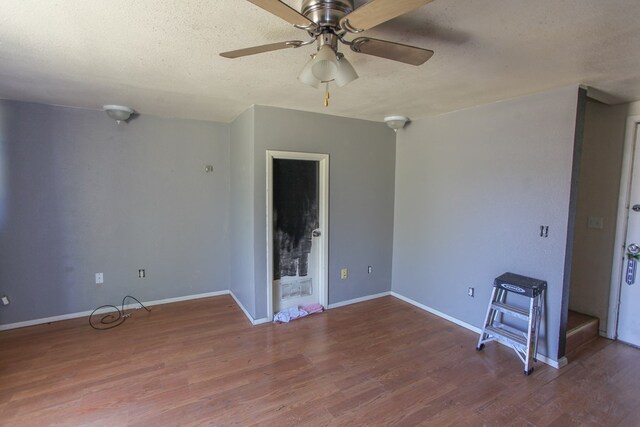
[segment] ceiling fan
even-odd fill
[[[425,5],[434,0],[370,0],[358,9],[354,8],[354,0],[302,0],[301,13],[279,0],[247,0],[292,24],[297,28],[306,31],[310,37],[308,41],[294,40],[274,43],[221,53],[224,58],[236,58],[266,52],[290,48],[297,48],[317,42],[317,51],[306,64],[298,77],[300,81],[316,88],[321,83],[327,83],[327,89],[324,106],[328,105],[328,83],[333,80],[337,86],[341,87],[358,78],[357,73],[338,48],[339,43],[347,46],[354,52],[393,60],[417,66],[422,64],[433,56],[433,51],[413,46],[367,37],[358,37],[350,41],[345,39],[347,33],[357,34]]]

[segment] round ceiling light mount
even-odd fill
[[[104,105],[103,109],[107,114],[111,118],[115,120],[118,124],[122,121],[126,121],[130,119],[131,115],[135,113],[135,111],[129,107],[118,105]]]
[[[388,116],[384,118],[384,122],[388,125],[387,126],[397,132],[397,130],[402,128],[410,121],[409,117],[396,115],[397,116]]]

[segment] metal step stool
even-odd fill
[[[529,376],[533,371],[533,362],[536,361],[538,336],[544,301],[544,296],[547,286],[546,281],[527,277],[511,273],[505,273],[495,279],[492,293],[483,328],[477,345],[476,350],[481,351],[486,343],[493,341],[498,341],[511,346],[524,364],[524,373]],[[506,303],[508,293],[518,294],[530,298],[529,310]],[[523,331],[503,323],[504,315],[509,315],[527,322],[527,330]]]

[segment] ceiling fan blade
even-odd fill
[[[257,46],[242,49],[220,53],[220,56],[233,59],[235,58],[257,54],[267,52],[289,48],[294,48],[298,47],[304,42],[295,40],[291,41],[281,42]]]
[[[370,0],[370,1],[340,19],[340,27],[350,32],[357,33],[369,29],[394,18],[416,9],[434,0]]]
[[[388,41],[364,37],[360,37],[353,40],[350,48],[355,52],[376,56],[401,62],[413,65],[421,65],[433,56],[434,52],[430,50]]]
[[[277,0],[247,0],[252,3],[294,25],[297,25],[303,27],[312,27],[316,24],[297,11],[281,1]]]

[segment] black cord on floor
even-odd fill
[[[134,300],[143,308],[148,312],[152,311],[145,306],[135,297],[128,295],[123,298],[121,308],[120,309],[114,305],[107,304],[96,308],[91,314],[89,318],[89,323],[92,328],[98,330],[105,330],[114,328],[122,324],[131,314],[125,314],[124,308],[126,299],[129,298]],[[98,322],[94,322],[94,317],[97,311],[105,308],[113,308],[116,313],[112,312],[106,314],[101,317]]]

